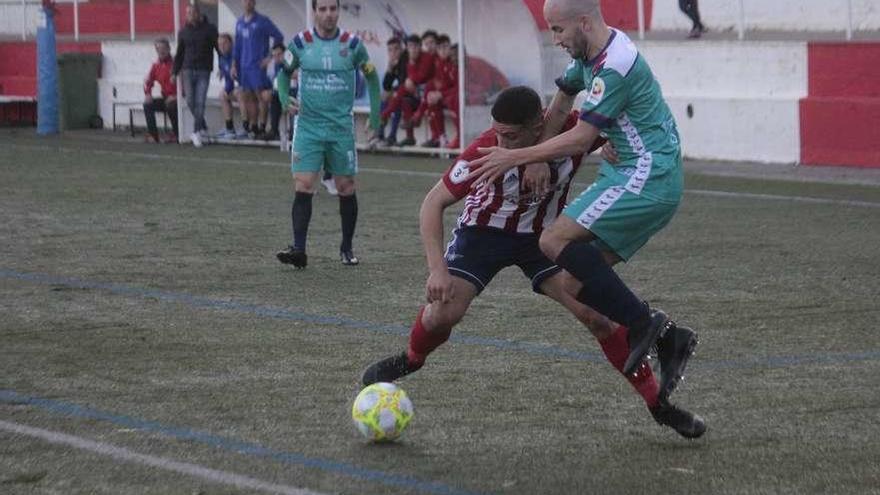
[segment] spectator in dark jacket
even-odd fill
[[[194,146],[200,147],[207,130],[206,122],[204,118],[206,97],[213,67],[214,53],[217,49],[217,41],[218,33],[217,28],[202,15],[198,4],[188,4],[186,14],[187,22],[178,35],[178,41],[177,50],[174,61],[174,76],[180,75],[182,80],[184,93],[188,106],[194,118],[194,128],[191,137]]]
[[[382,110],[384,110],[398,87],[403,84],[406,79],[406,69],[408,61],[408,54],[403,48],[402,42],[400,38],[394,37],[387,41],[387,46],[388,66],[383,78],[382,87],[383,91],[382,96]],[[401,118],[401,111],[397,110],[391,114],[390,128],[386,137],[384,134],[385,126],[380,127],[378,137],[385,140],[385,144],[389,146],[393,146],[397,144],[396,137],[398,128]]]
[[[176,91],[176,85],[171,75],[173,67],[173,60],[170,54],[170,45],[168,39],[160,38],[155,41],[155,48],[158,58],[152,65],[144,83],[144,91],[145,97],[143,106],[148,129],[147,142],[159,142],[159,136],[155,116],[155,112],[165,112],[172,124],[174,134],[167,138],[166,142],[177,142],[178,128]],[[161,92],[161,98],[154,98],[152,93],[153,87],[158,82]]]

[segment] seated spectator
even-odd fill
[[[408,58],[408,53],[404,51],[400,38],[393,37],[387,41],[387,48],[388,66],[384,75],[382,86],[383,91],[381,96],[382,100],[381,110],[385,111],[393,95],[399,86],[403,84],[406,78],[406,69]],[[378,138],[384,141],[387,146],[393,146],[397,144],[396,137],[401,118],[401,110],[399,109],[391,114],[391,119],[390,128],[387,136],[385,136],[385,125],[383,124],[378,131]]]
[[[403,126],[406,131],[406,139],[400,142],[400,146],[411,146],[416,144],[413,129],[412,117],[419,104],[419,85],[424,84],[433,77],[434,63],[434,55],[422,52],[421,37],[416,34],[411,34],[406,39],[408,59],[406,72],[407,76],[403,84],[399,86],[397,90],[382,113],[382,121],[386,122],[395,111],[401,108],[403,115]]]
[[[236,138],[236,133],[234,125],[234,116],[233,103],[237,101],[237,92],[236,83],[231,74],[233,41],[231,35],[227,33],[223,33],[218,36],[218,77],[223,83],[223,87],[220,92],[220,97],[222,113],[225,121],[225,128],[218,133],[217,137],[223,139],[232,139]],[[240,109],[242,113],[242,120],[244,120],[244,109]]]
[[[144,92],[145,96],[143,105],[148,131],[146,138],[148,142],[160,142],[155,116],[155,112],[165,112],[172,124],[173,134],[166,136],[165,142],[178,142],[178,119],[176,93],[177,87],[171,75],[173,70],[173,61],[169,41],[165,38],[156,39],[154,46],[159,58],[152,65],[144,83]],[[153,99],[152,92],[154,83],[159,83],[161,91],[161,98]]]
[[[420,146],[436,148],[446,144],[444,110],[444,94],[450,90],[457,92],[457,65],[453,67],[450,57],[450,38],[446,35],[438,35],[437,40],[433,79],[428,82],[419,108],[413,116],[413,121],[415,126],[419,125],[423,117],[427,117],[430,131],[430,138]]]

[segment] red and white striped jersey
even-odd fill
[[[500,229],[510,233],[539,233],[556,219],[566,205],[571,181],[581,164],[582,156],[575,156],[550,163],[552,191],[539,198],[534,198],[530,192],[524,191],[521,181],[524,166],[512,169],[493,183],[471,191],[472,180],[468,180],[468,175],[479,167],[471,169],[470,162],[482,156],[476,148],[497,146],[497,136],[491,128],[478,137],[447,170],[442,179],[449,191],[458,199],[465,198],[465,206],[458,220],[458,226],[476,226]],[[573,126],[577,119],[571,117],[564,128],[568,129]]]

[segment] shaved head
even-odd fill
[[[564,18],[571,18],[586,15],[594,15],[600,11],[600,0],[546,0],[544,7],[544,14],[546,19],[551,17],[555,19]]]

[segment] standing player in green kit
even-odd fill
[[[357,36],[338,28],[340,0],[312,0],[315,27],[297,34],[289,45],[286,70],[281,70],[277,77],[279,89],[288,87],[290,74],[299,68],[299,110],[295,121],[291,168],[294,180],[295,196],[291,212],[293,232],[293,243],[276,255],[280,262],[303,269],[307,264],[306,241],[312,210],[312,201],[322,168],[333,174],[338,192],[342,230],[340,257],[344,265],[356,265],[360,262],[353,252],[352,243],[358,212],[354,178],[358,169],[353,116],[352,112],[355,94],[356,71],[361,69],[367,81],[370,101],[369,127],[372,134],[379,128],[379,80],[363,43]],[[278,91],[283,109],[289,108],[289,98],[286,91]]]
[[[651,70],[630,39],[622,32],[606,25],[598,0],[546,0],[544,14],[556,44],[567,50],[572,59],[563,75],[556,81],[559,89],[548,113],[568,112],[578,92],[587,90],[578,124],[571,129],[537,145],[520,149],[482,148],[486,156],[471,162],[471,179],[490,183],[515,166],[542,162],[586,152],[601,132],[619,154],[619,163],[602,162],[597,180],[567,207],[551,226],[543,231],[539,243],[544,254],[576,279],[569,288],[577,300],[627,328],[630,353],[623,367],[624,374],[632,374],[654,347],[669,365],[661,371],[660,396],[666,398],[674,390],[697,343],[695,331],[683,326],[678,326],[661,311],[652,309],[629,289],[613,270],[612,265],[630,259],[649,239],[670,221],[678,206],[683,190],[683,175],[680,142],[675,122]]]

